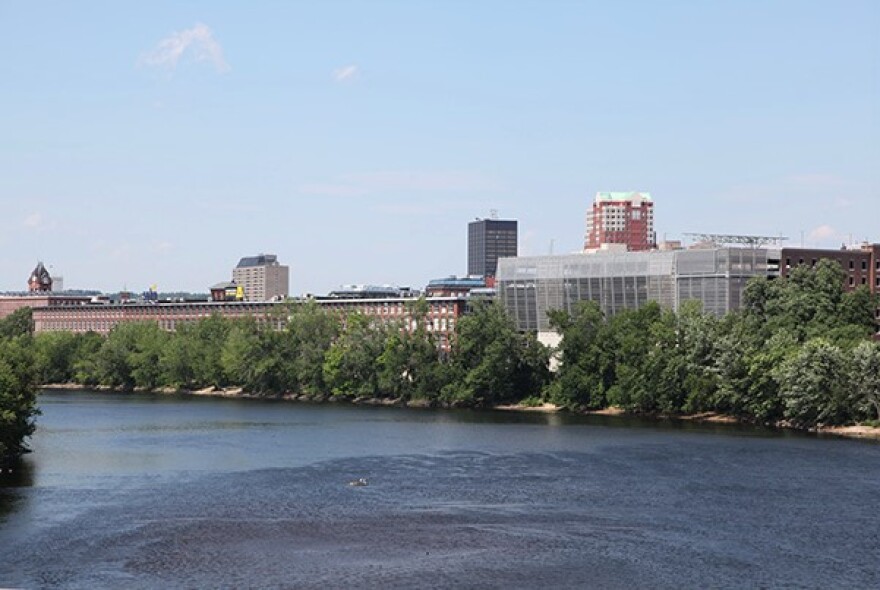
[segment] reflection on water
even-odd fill
[[[876,497],[880,489],[880,444],[827,440],[736,426],[649,422],[622,418],[488,412],[450,412],[138,395],[49,393],[40,398],[44,414],[18,487],[0,487],[0,549],[0,587],[340,587],[668,587],[879,587]],[[368,477],[369,487],[350,487],[348,481]]]
[[[0,524],[5,516],[16,508],[16,504],[21,501],[21,495],[16,493],[16,489],[30,487],[34,485],[34,475],[32,465],[28,462],[22,461],[18,463],[10,466],[5,466],[3,471],[0,475]]]

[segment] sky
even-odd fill
[[[681,239],[684,232],[784,235],[792,245],[839,248],[842,243],[880,242],[880,5],[876,0],[717,1],[352,1],[154,2],[0,0],[0,290],[23,290],[37,260],[64,278],[64,288],[206,292],[211,285],[228,279],[240,257],[271,252],[290,267],[290,294],[323,293],[344,284],[396,284],[422,288],[431,278],[466,274],[466,223],[491,214],[518,220],[520,255],[573,252],[582,248],[586,213],[597,191],[648,191],[654,197],[657,238]]]

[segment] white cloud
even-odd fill
[[[156,252],[162,254],[170,252],[173,248],[173,244],[168,241],[159,241],[154,244],[154,248]]]
[[[36,212],[27,216],[23,221],[23,225],[28,228],[37,228],[41,226],[43,221],[41,213]]]
[[[56,221],[47,219],[39,212],[35,212],[26,216],[22,222],[22,226],[30,230],[40,230],[38,231],[54,230],[58,225]]]
[[[810,232],[809,237],[811,241],[825,241],[837,236],[837,232],[831,225],[824,224],[817,227]]]
[[[351,64],[339,68],[334,70],[332,74],[335,81],[339,82],[343,82],[351,80],[356,76],[358,72],[358,66]]]
[[[161,40],[153,50],[142,55],[141,60],[142,64],[173,70],[184,56],[188,55],[196,62],[210,62],[218,72],[224,72],[230,69],[224,58],[222,48],[214,37],[210,28],[202,23],[196,23],[192,28],[175,32]]]

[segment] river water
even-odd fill
[[[400,409],[133,394],[46,392],[41,395],[42,416],[23,470],[0,487],[0,587],[127,588],[183,587],[578,588],[879,588],[880,576],[880,444],[794,434],[747,427],[648,422],[622,418]],[[367,487],[349,487],[349,480],[368,478]]]

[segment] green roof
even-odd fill
[[[634,191],[632,192],[598,192],[596,195],[596,202],[605,201],[629,201],[635,199],[648,201],[652,201],[651,193]]]

